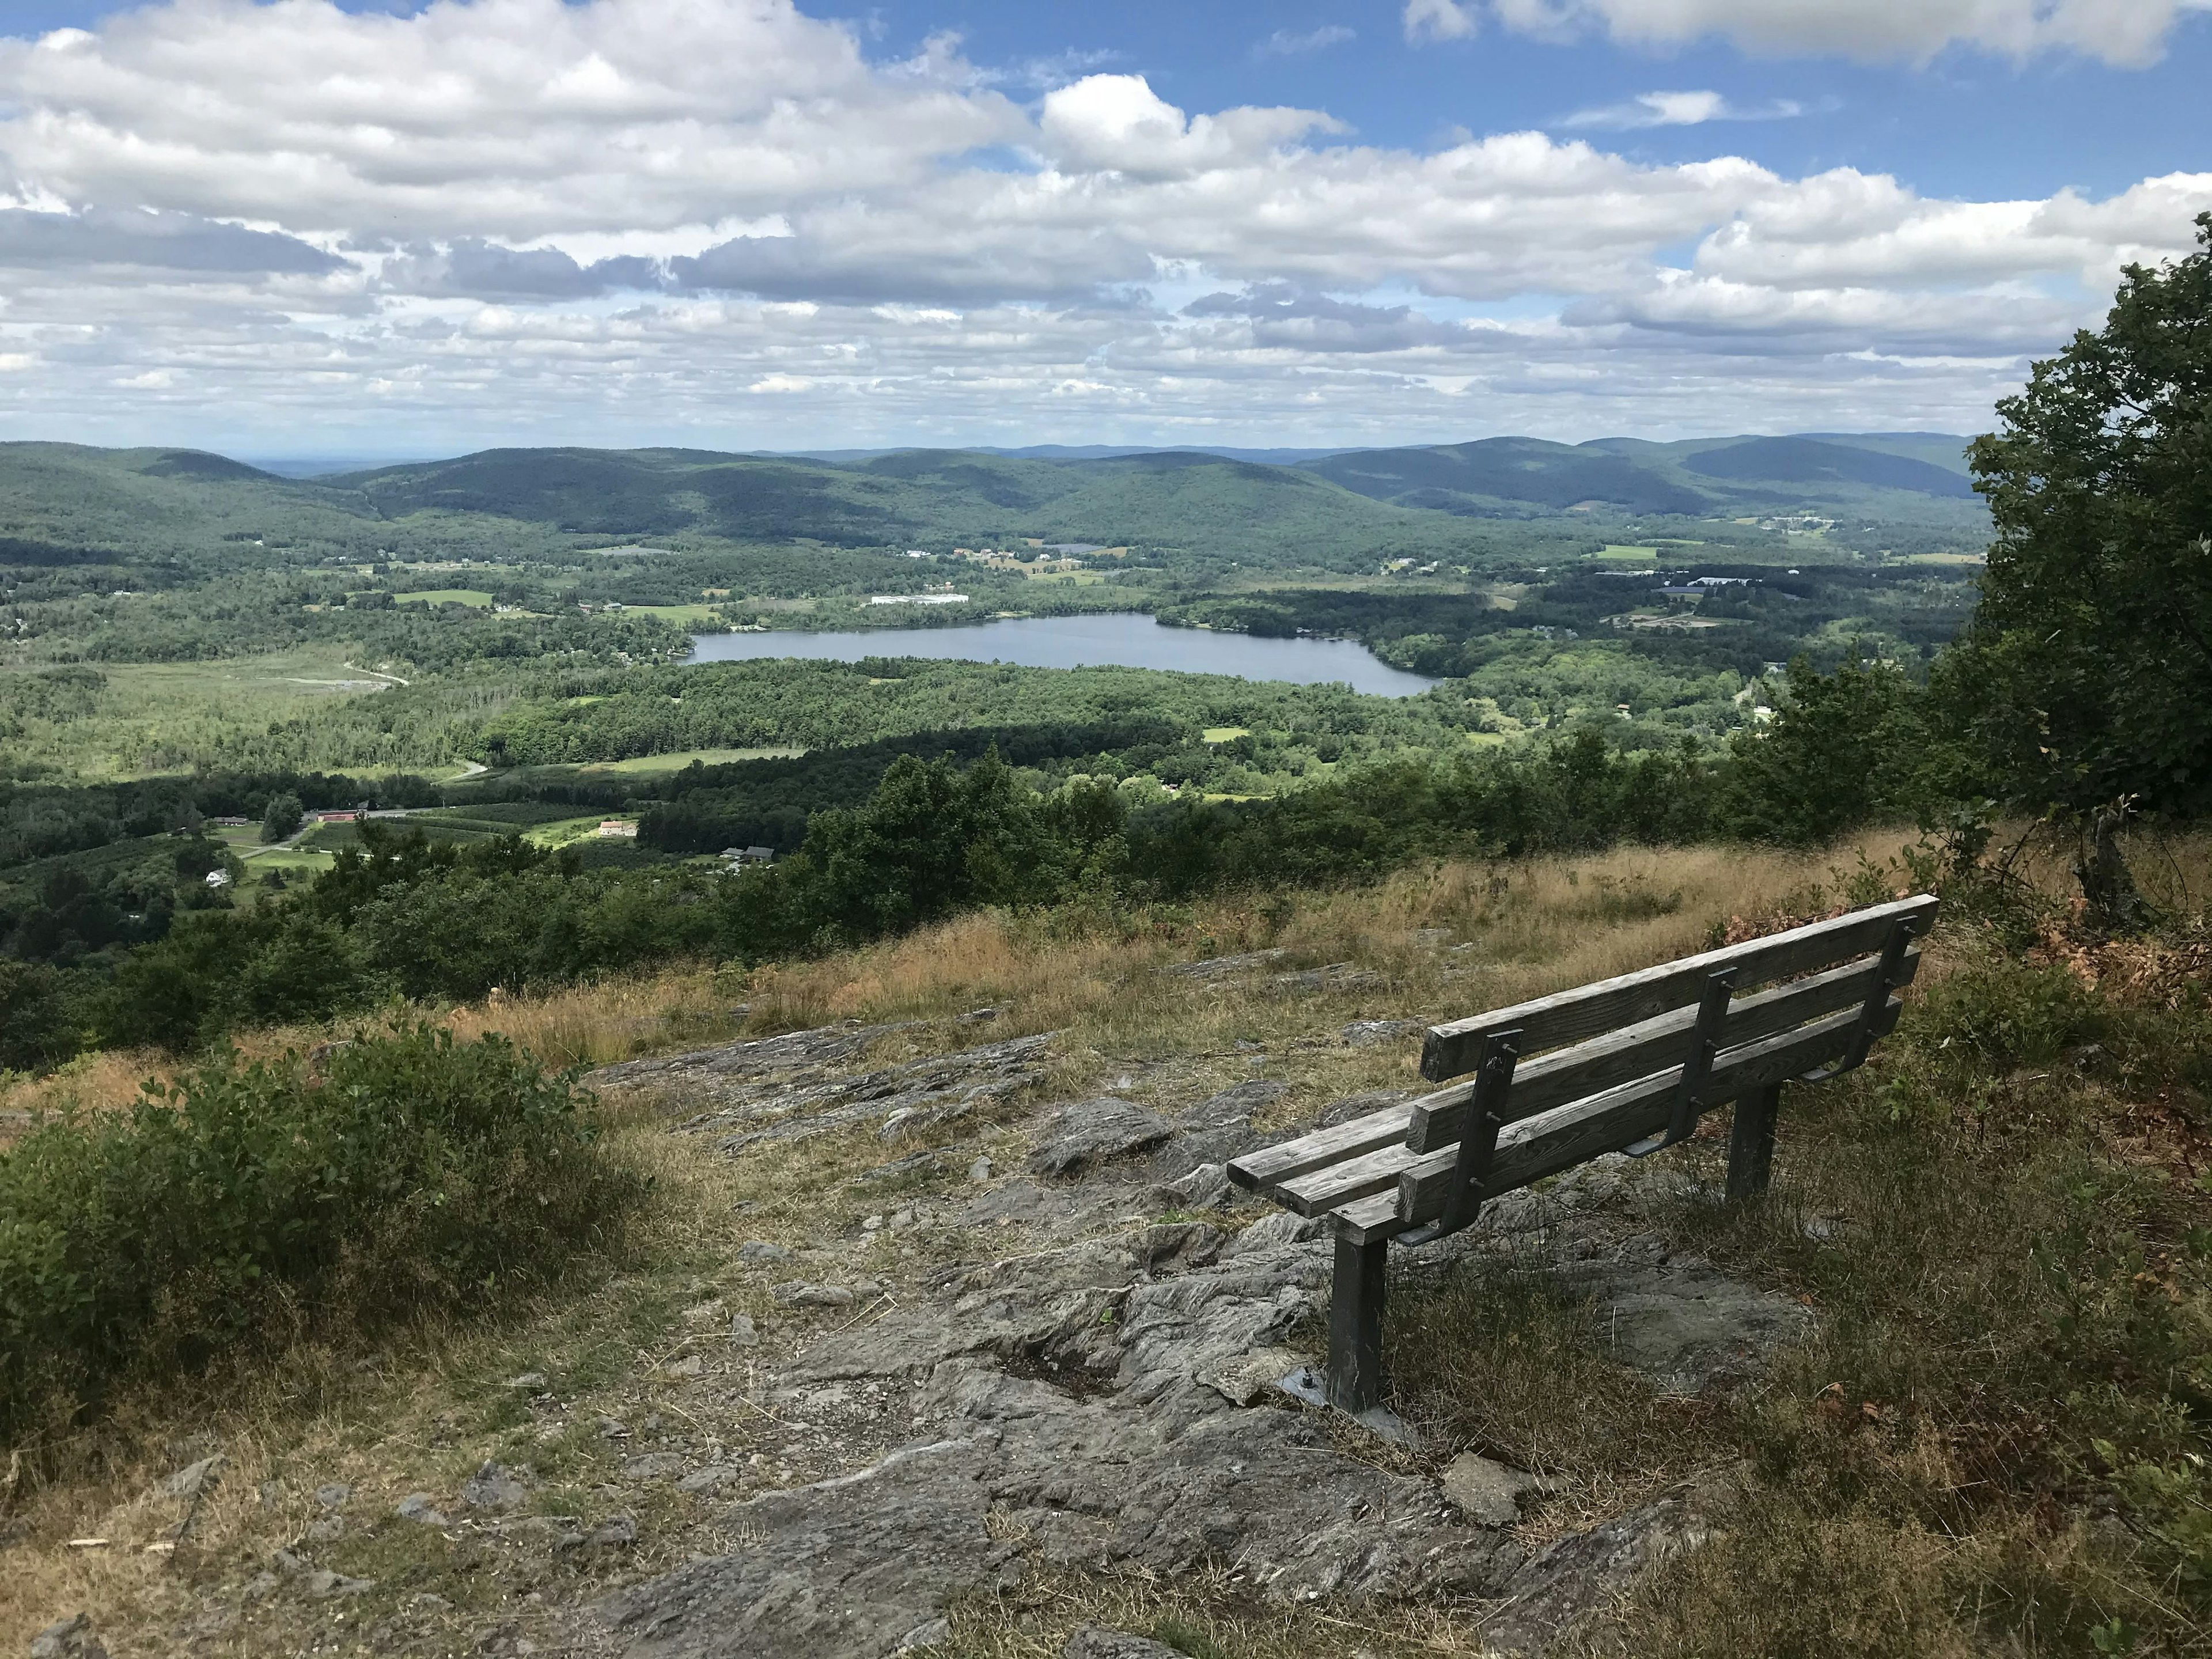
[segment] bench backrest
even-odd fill
[[[1479,1201],[1610,1152],[1654,1149],[1686,1134],[1703,1109],[1824,1068],[1822,1077],[1861,1063],[1870,1044],[1893,1027],[1900,1005],[1895,994],[1917,973],[1917,939],[1932,925],[1939,902],[1921,895],[1431,1028],[1424,1041],[1423,1076],[1449,1085],[1422,1097],[1233,1160],[1230,1177],[1304,1215],[1330,1214],[1340,1236],[1359,1243],[1458,1222],[1470,1179]]]

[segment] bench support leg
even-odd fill
[[[1330,1406],[1355,1416],[1381,1405],[1383,1395],[1382,1328],[1385,1289],[1387,1239],[1360,1245],[1340,1237],[1335,1242],[1326,1396]]]
[[[1783,1085],[1778,1084],[1741,1095],[1735,1103],[1726,1187],[1726,1201],[1736,1204],[1763,1194],[1768,1189],[1778,1111]]]

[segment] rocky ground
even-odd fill
[[[149,1500],[161,1514],[198,1507],[200,1485],[260,1478],[256,1502],[286,1515],[292,1540],[272,1554],[203,1563],[170,1634],[197,1651],[566,1652],[689,1659],[971,1651],[978,1619],[1042,1632],[1021,1601],[1032,1588],[1124,1577],[1154,1584],[1200,1581],[1239,1605],[1314,1608],[1353,1635],[1314,1653],[1381,1652],[1360,1622],[1405,1604],[1452,1607],[1462,1651],[1544,1652],[1615,1601],[1648,1562],[1700,1539],[1705,1487],[1650,1492],[1610,1516],[1553,1502],[1556,1482],[1434,1438],[1393,1442],[1296,1400],[1279,1381],[1320,1356],[1331,1247],[1319,1228],[1231,1189],[1222,1164],[1237,1153],[1396,1097],[1375,1092],[1293,1111],[1285,1084],[1260,1077],[1221,1088],[1167,1067],[1112,1076],[1072,1098],[1054,1093],[1051,1033],[1000,1040],[987,1010],[951,1030],[952,1051],[895,1060],[904,1027],[843,1025],[612,1067],[593,1079],[605,1094],[648,1099],[683,1152],[733,1171],[728,1249],[665,1314],[665,1338],[611,1368],[520,1370],[478,1390],[486,1435],[441,1418],[416,1488],[353,1462],[276,1470],[211,1449]],[[1670,1253],[1645,1211],[1682,1165],[1613,1158],[1493,1206],[1482,1226],[1443,1246],[1399,1255],[1394,1297],[1496,1258],[1585,1298],[1592,1340],[1667,1395],[1707,1395],[1740,1381],[1806,1328],[1798,1304]],[[1175,1653],[1138,1635],[1083,1625],[1063,1645],[1091,1659]],[[40,1656],[97,1652],[98,1617],[40,1636]],[[1373,1022],[1328,1039],[1339,1046],[1409,1040]]]

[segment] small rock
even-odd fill
[[[612,1441],[628,1438],[630,1432],[627,1425],[619,1419],[610,1417],[602,1416],[596,1419],[596,1426],[601,1437]]]
[[[668,1479],[683,1473],[686,1461],[681,1455],[672,1452],[653,1452],[638,1455],[625,1460],[621,1468],[623,1477],[632,1480]]]
[[[29,1650],[32,1659],[108,1659],[106,1648],[93,1634],[88,1613],[82,1613],[55,1622],[42,1629],[32,1640]]]
[[[1029,1161],[1030,1170],[1040,1175],[1068,1176],[1078,1174],[1095,1164],[1157,1146],[1175,1132],[1170,1121],[1135,1103],[1107,1096],[1062,1104],[1040,1127],[1038,1145]]]
[[[1063,1650],[1063,1659],[1187,1659],[1181,1650],[1155,1641],[1102,1626],[1086,1625],[1076,1630]]]
[[[880,1213],[866,1218],[860,1224],[863,1231],[872,1232],[881,1229],[884,1224],[884,1218]]]
[[[1304,1218],[1287,1211],[1273,1212],[1237,1234],[1222,1248],[1223,1257],[1233,1257],[1254,1251],[1280,1249],[1319,1237],[1328,1226],[1325,1218]]]
[[[242,1587],[241,1595],[248,1602],[258,1601],[274,1593],[282,1582],[276,1573],[265,1570],[251,1577]]]
[[[1456,1457],[1441,1479],[1443,1495],[1471,1518],[1486,1526],[1504,1527],[1517,1522],[1522,1493],[1543,1486],[1540,1478],[1471,1452]]]
[[[321,1517],[309,1524],[303,1535],[307,1540],[318,1542],[332,1541],[343,1536],[346,1529],[345,1521],[342,1516],[332,1515]]]
[[[616,1515],[604,1521],[589,1534],[586,1541],[592,1547],[605,1548],[627,1548],[635,1546],[638,1534],[635,1522],[628,1515]]]
[[[521,1506],[527,1496],[527,1488],[521,1478],[496,1463],[487,1460],[462,1488],[463,1501],[474,1509],[510,1510]]]
[[[915,1221],[915,1212],[910,1208],[901,1208],[890,1215],[886,1224],[891,1231],[902,1231],[914,1225]]]
[[[766,1241],[746,1241],[739,1247],[738,1256],[740,1261],[748,1263],[761,1263],[786,1261],[791,1257],[792,1252],[785,1247]]]
[[[728,1485],[734,1484],[741,1479],[741,1470],[725,1465],[710,1465],[684,1475],[676,1482],[677,1489],[686,1493],[711,1495]]]
[[[450,1611],[453,1605],[449,1600],[434,1592],[424,1591],[416,1593],[409,1598],[407,1604],[410,1609],[425,1612],[435,1612]]]
[[[665,1369],[666,1374],[672,1376],[695,1379],[704,1376],[705,1362],[701,1356],[694,1354],[683,1357],[669,1364]]]
[[[1342,1028],[1341,1036],[1348,1045],[1357,1047],[1373,1046],[1396,1041],[1425,1030],[1419,1020],[1384,1020],[1352,1021]]]
[[[191,1498],[199,1495],[223,1460],[221,1454],[216,1454],[204,1458],[173,1474],[163,1482],[163,1492],[171,1498]]]
[[[441,1527],[449,1524],[447,1517],[436,1508],[433,1496],[426,1492],[415,1492],[406,1496],[396,1505],[393,1512],[397,1517],[421,1524]]]
[[[352,1489],[349,1484],[334,1482],[319,1486],[313,1494],[316,1504],[326,1509],[337,1509],[342,1507],[352,1496]]]
[[[1306,1362],[1307,1355],[1276,1346],[1253,1350],[1212,1370],[1200,1372],[1196,1379],[1213,1388],[1236,1406],[1249,1407],[1268,1395],[1268,1391],[1283,1377]]]
[[[312,1570],[312,1561],[288,1549],[280,1548],[271,1553],[270,1562],[272,1568],[289,1576],[295,1576]]]
[[[547,1386],[547,1379],[544,1373],[534,1371],[526,1371],[507,1380],[506,1387],[518,1390],[543,1391]]]
[[[793,1281],[776,1286],[773,1292],[774,1299],[781,1306],[840,1308],[850,1306],[855,1299],[853,1290],[844,1285],[813,1284]]]
[[[760,1334],[754,1321],[750,1316],[740,1313],[732,1316],[730,1322],[730,1336],[733,1346],[739,1347],[756,1347],[760,1340]]]
[[[905,1653],[933,1647],[948,1641],[951,1636],[949,1619],[939,1617],[917,1626],[900,1638],[892,1650],[896,1653]]]
[[[374,1581],[352,1577],[328,1570],[319,1570],[307,1576],[303,1587],[309,1597],[321,1599],[362,1595],[374,1588]]]
[[[1226,1206],[1231,1194],[1225,1163],[1203,1163],[1180,1178],[1164,1184],[1155,1192],[1170,1195],[1167,1207],[1200,1211]]]
[[[993,1172],[993,1162],[988,1156],[979,1156],[969,1167],[968,1175],[970,1181],[978,1183],[988,1181]]]

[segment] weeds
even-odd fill
[[[319,1066],[290,1052],[273,1060],[212,1062],[146,1091],[127,1112],[64,1115],[36,1126],[0,1159],[0,1430],[20,1433],[39,1420],[60,1429],[133,1374],[199,1369],[286,1326],[310,1327],[331,1316],[356,1328],[459,1304],[543,1273],[617,1222],[636,1192],[592,1154],[597,1125],[568,1077],[550,1077],[501,1036],[457,1043],[449,1031],[424,1027],[341,1046]]]

